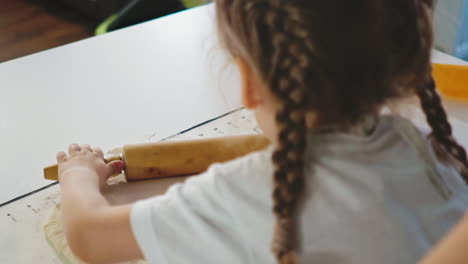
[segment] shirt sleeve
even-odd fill
[[[221,165],[214,165],[206,173],[190,178],[183,184],[177,184],[171,187],[165,195],[138,202],[133,206],[131,214],[131,225],[136,239],[146,259],[150,263],[164,264],[169,263],[241,263],[246,259],[246,255],[241,238],[229,209],[229,203],[223,196],[221,189],[223,177],[219,177]]]

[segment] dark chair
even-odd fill
[[[170,14],[184,10],[187,8],[193,7],[208,2],[205,0],[158,0],[160,1],[152,0],[132,0],[128,4],[115,14],[106,19],[96,30],[96,35],[102,34],[108,32],[126,27]]]

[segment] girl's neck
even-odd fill
[[[322,134],[327,133],[342,133],[354,135],[359,136],[368,136],[372,134],[375,130],[377,126],[379,118],[379,114],[373,113],[365,116],[358,121],[352,124],[335,124],[321,125],[313,127],[308,130],[312,133]]]

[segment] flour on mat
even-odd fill
[[[45,236],[50,246],[54,249],[56,253],[63,263],[68,264],[86,264],[77,258],[72,252],[65,238],[64,228],[61,213],[60,203],[52,210],[48,219],[44,227]],[[126,181],[124,175],[118,175],[120,176],[113,177],[108,180],[108,185],[113,185],[123,183]],[[136,261],[121,263],[124,264],[144,264],[147,262],[140,260],[142,261]]]
[[[86,264],[74,255],[69,246],[65,238],[64,228],[61,213],[60,203],[52,210],[47,220],[47,222],[44,226],[45,237],[49,244],[54,250],[63,263],[68,264]],[[124,175],[120,175],[115,177],[110,178],[107,182],[108,185],[114,185],[126,182]],[[122,148],[116,148],[106,153],[109,155],[113,155],[122,153]],[[139,261],[135,261],[120,263],[123,264],[144,264],[148,262],[141,260]]]

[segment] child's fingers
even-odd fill
[[[86,150],[90,152],[91,152],[91,146],[87,144],[85,144],[81,146],[81,150]]]
[[[109,172],[109,177],[116,174],[120,174],[124,168],[124,162],[119,160],[115,161],[113,161],[107,164],[107,165]]]
[[[93,147],[92,150],[92,152],[96,153],[98,156],[99,157],[103,159],[104,158],[104,154],[101,149],[97,147]]]
[[[79,145],[75,144],[71,144],[68,149],[68,154],[70,155],[75,153],[79,151],[80,151],[80,149]]]
[[[57,162],[60,162],[58,163],[66,161],[67,157],[67,154],[63,152],[59,152],[58,154],[57,152],[56,160],[57,158]]]

